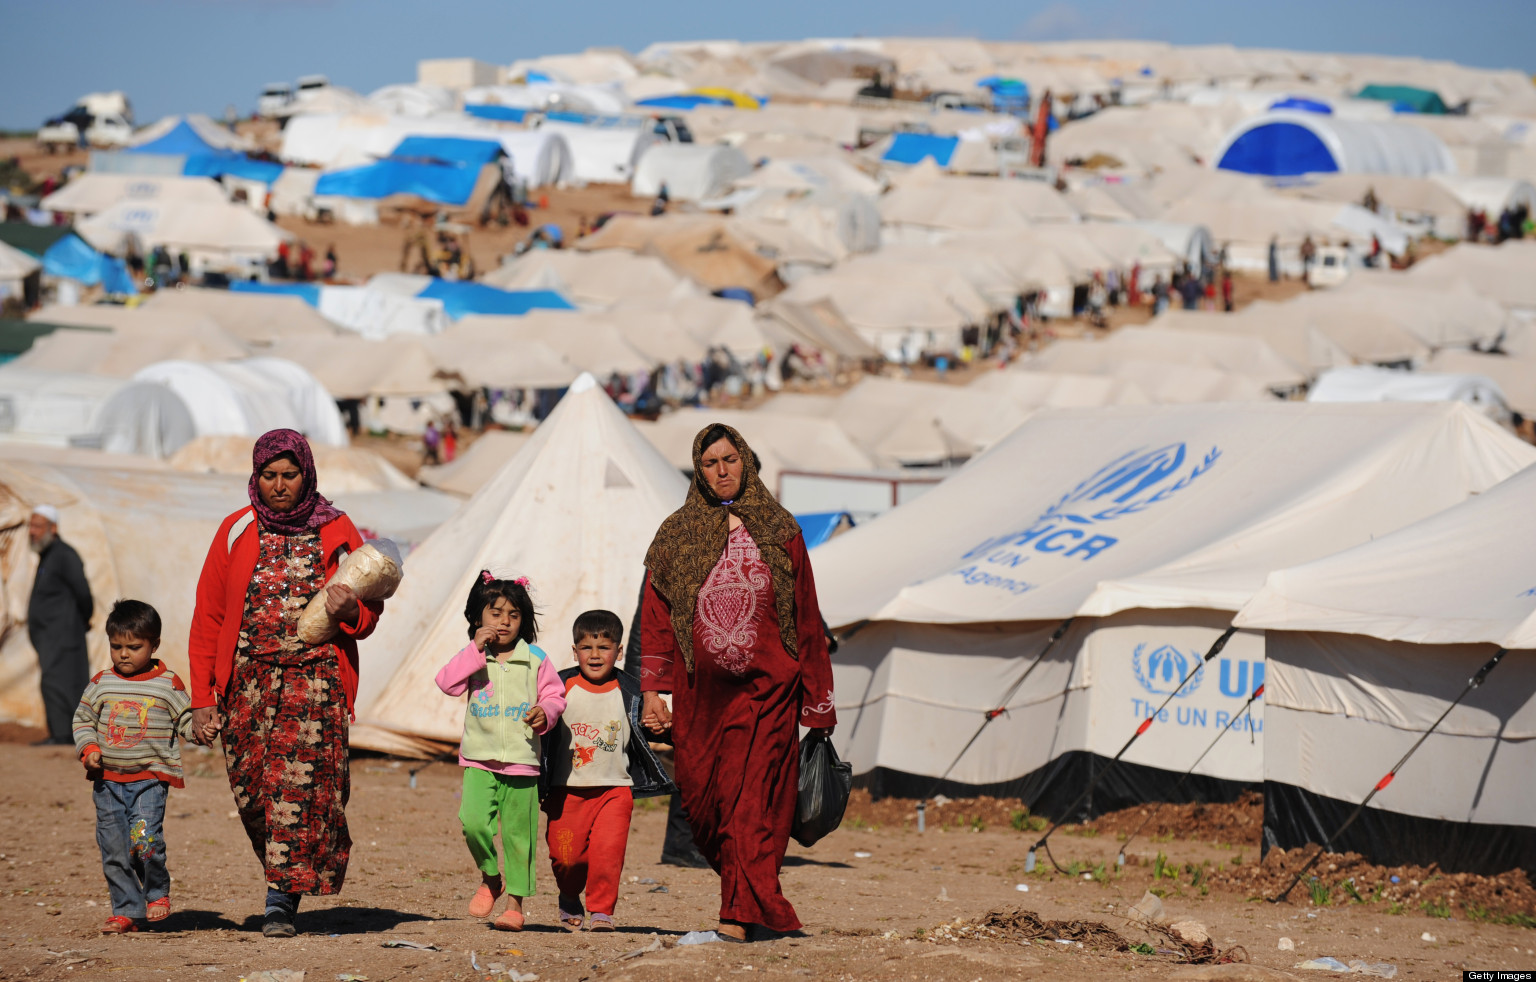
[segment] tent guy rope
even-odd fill
[[[1332,844],[1355,822],[1375,795],[1390,785],[1399,771],[1434,731],[1470,692],[1482,685],[1487,675],[1494,669],[1507,653],[1507,649],[1501,647],[1469,680],[1461,692],[1388,772],[1382,777],[1333,834],[1327,837],[1307,862],[1296,874],[1284,891],[1270,899],[1270,903],[1278,903],[1286,900],[1292,890],[1325,852],[1331,851]]]
[[[1221,730],[1202,753],[1179,779],[1167,797],[1174,799],[1194,770],[1238,720],[1245,717],[1250,721],[1249,732],[1253,732],[1252,725],[1251,706],[1264,693],[1264,685],[1260,684],[1253,692],[1245,703]],[[1159,802],[1123,843],[1117,855],[1116,866],[1124,866],[1126,848],[1145,828],[1159,812],[1164,802]]]
[[[1045,847],[1048,856],[1059,872],[1067,872],[1054,859],[1047,846],[1048,839],[1067,817],[1073,815],[1106,775],[1110,773],[1129,749],[1149,728],[1158,715],[1197,673],[1220,653],[1237,630],[1236,625],[1229,625],[1213,644],[1203,658],[1155,710],[1145,718],[1104,769],[1095,774],[1085,789],[1047,830],[1039,841],[1031,846],[1026,856],[1025,871],[1032,872],[1036,864],[1036,851]]]

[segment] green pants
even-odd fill
[[[501,875],[495,843],[499,823],[505,863],[505,890],[513,896],[525,897],[535,895],[536,848],[539,822],[537,776],[500,775],[475,767],[465,767],[461,807],[459,815],[468,847],[480,871],[487,876]]]

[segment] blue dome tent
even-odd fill
[[[1310,111],[1282,110],[1269,112],[1242,122],[1227,136],[1213,157],[1218,169],[1271,177],[1289,177],[1317,173],[1369,173],[1419,177],[1435,174],[1454,174],[1457,168],[1449,150],[1439,138],[1422,127],[1399,122],[1345,119]]]

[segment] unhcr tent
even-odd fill
[[[1228,134],[1212,157],[1218,169],[1268,176],[1289,176],[1328,172],[1373,173],[1415,176],[1456,172],[1455,163],[1448,148],[1433,133],[1409,123],[1349,119],[1309,112],[1276,111],[1246,120]]]
[[[949,779],[969,792],[1020,794],[1031,808],[1049,814],[1064,806],[1203,656],[1272,571],[1378,537],[1462,501],[1536,461],[1536,450],[1459,405],[1330,406],[1278,404],[1043,410],[937,488],[818,549],[813,558],[824,616],[845,639],[834,660],[839,700],[838,748],[867,783],[886,793],[927,795],[990,709],[1006,708],[954,767]],[[1093,813],[1168,797],[1176,776],[1186,770],[1264,677],[1263,635],[1243,630],[1191,682],[1088,805]],[[1201,764],[1189,794],[1224,797],[1263,778],[1263,711],[1256,706],[1248,739],[1225,740]],[[1042,657],[1047,637],[1067,618],[1075,618],[1059,643]],[[1005,706],[999,696],[1029,671]]]
[[[43,198],[39,206],[42,210],[71,214],[81,219],[105,211],[121,202],[129,201],[144,205],[161,204],[174,201],[220,206],[228,201],[227,196],[218,183],[206,177],[179,177],[87,172],[76,177],[62,188]]]
[[[1478,496],[1387,536],[1311,563],[1275,571],[1236,619],[1245,629],[1266,631],[1265,840],[1284,849],[1326,840],[1388,769],[1422,736],[1499,646],[1510,650],[1496,669],[1450,714],[1333,848],[1357,852],[1378,864],[1437,864],[1443,870],[1494,874],[1513,868],[1536,869],[1536,796],[1529,777],[1536,765],[1536,518],[1536,469],[1528,468]]]
[[[231,260],[260,262],[274,257],[281,243],[291,235],[244,207],[228,203],[202,204],[180,201],[148,203],[127,199],[79,223],[75,230],[91,245],[104,252],[122,252],[131,242],[144,252],[162,245],[171,250],[192,252],[194,263],[224,265]]]
[[[134,375],[136,381],[162,385],[180,397],[192,416],[198,435],[237,435],[258,436],[274,428],[291,428],[305,434],[311,442],[343,446],[349,441],[334,400],[310,373],[296,363],[277,358],[261,357],[228,362],[204,363],[171,360],[146,367]],[[134,452],[114,447],[118,452]],[[111,406],[103,413],[110,416]]]
[[[468,642],[463,599],[481,568],[506,576],[529,576],[547,653],[562,667],[571,663],[565,641],[575,616],[586,609],[607,608],[627,617],[639,594],[645,552],[660,522],[683,502],[688,481],[645,441],[589,375],[578,379],[551,414],[497,476],[413,552],[407,563],[406,578],[374,635],[366,644],[352,745],[386,752],[425,756],[457,743],[462,731],[463,701],[441,695],[431,680],[444,661]]]

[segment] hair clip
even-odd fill
[[[526,590],[530,587],[529,579],[525,576],[521,576],[513,580],[513,582]]]
[[[487,570],[482,570],[480,577],[483,584],[489,585],[495,582],[495,577]]]

